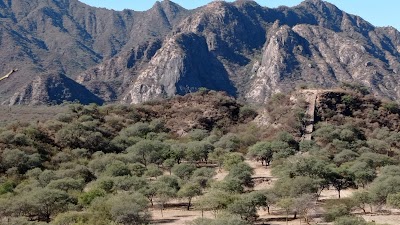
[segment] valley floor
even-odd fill
[[[155,206],[151,211],[154,224],[173,225],[185,225],[197,218],[202,217],[202,213],[202,212],[194,209],[187,211],[184,206],[179,206],[180,201],[175,201],[170,203],[173,205],[177,205],[169,207],[163,211],[163,215],[161,215],[161,211]],[[275,207],[272,207],[270,216],[267,211],[262,209],[258,211],[259,217],[259,224],[278,225],[292,225],[307,224],[301,219],[292,219],[291,215],[287,224],[286,221],[285,212]],[[254,189],[257,190],[267,189],[272,187],[277,178],[273,177],[271,173],[271,168],[263,166],[258,162],[251,160],[245,160],[254,170],[253,178],[257,178]],[[400,217],[400,211],[392,210],[393,214],[379,214],[375,213],[363,215],[360,214],[367,222],[375,222],[379,224],[399,225]],[[333,189],[325,190],[321,193],[320,200],[337,199],[338,195],[337,191]],[[329,225],[334,223],[326,223],[322,222],[318,215],[321,215],[321,208],[315,210],[314,215],[314,220],[312,224]],[[341,197],[350,197],[357,190],[351,189],[346,189],[341,192]],[[225,170],[220,170],[213,179],[221,180],[228,174]],[[204,211],[203,217],[207,218],[214,218],[214,215],[210,212]]]

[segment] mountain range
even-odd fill
[[[132,104],[194,92],[201,88],[224,91],[230,95],[251,103],[264,103],[275,93],[290,91],[300,86],[332,88],[344,83],[358,83],[369,87],[374,95],[400,101],[400,33],[392,27],[376,27],[359,17],[342,11],[332,4],[319,0],[307,0],[294,7],[265,8],[253,1],[241,0],[231,3],[217,1],[193,10],[187,10],[169,0],[158,2],[149,10],[141,12],[130,10],[117,11],[92,7],[75,0],[0,0],[0,78],[0,99],[0,104],[7,105],[30,104],[53,104],[77,100],[83,103],[96,103],[115,102]]]

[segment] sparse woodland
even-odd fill
[[[305,224],[314,224],[319,221],[337,225],[355,225],[380,224],[364,221],[363,214],[389,213],[400,206],[400,111],[397,104],[378,100],[352,86],[345,92],[321,94],[318,99],[316,125],[312,141],[300,141],[304,126],[306,103],[299,98],[295,101],[288,96],[280,94],[273,96],[267,105],[256,109],[240,104],[234,99],[222,93],[204,90],[184,96],[132,106],[118,105],[99,106],[70,103],[66,105],[66,111],[46,120],[27,123],[11,121],[0,128],[0,224],[52,224],[56,225],[149,224],[165,223],[162,219],[153,217],[155,212],[166,218],[171,208],[198,213],[198,218],[187,223],[191,225],[215,225],[280,224],[286,224],[296,219]],[[247,162],[256,162],[266,170],[272,170],[273,177],[256,177],[253,167]],[[263,109],[268,115],[268,123],[262,125],[252,122]],[[323,197],[327,189],[337,192],[334,198]],[[260,188],[259,183],[270,182],[266,187]],[[260,212],[272,215],[269,217],[260,216]],[[351,189],[351,196],[342,194]]]

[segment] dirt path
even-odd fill
[[[302,141],[305,140],[311,140],[314,127],[315,109],[316,105],[316,101],[318,94],[319,90],[303,90],[302,93],[303,93],[305,97],[305,101],[308,103],[308,107],[306,113],[306,126],[305,131],[301,139]]]

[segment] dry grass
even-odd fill
[[[44,121],[50,119],[55,118],[57,114],[62,113],[67,111],[67,107],[63,106],[7,106],[0,106],[0,126],[8,123],[17,122],[21,122],[26,123],[24,122]]]

